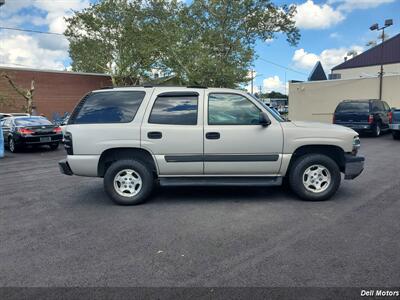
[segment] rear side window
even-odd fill
[[[146,93],[142,91],[113,91],[111,92],[100,92],[87,95],[77,107],[78,111],[71,116],[69,124],[83,124],[106,123],[127,123],[133,120],[140,105]]]
[[[189,94],[182,94],[166,93],[158,96],[155,101],[150,115],[148,123],[159,124],[182,125],[197,125],[198,98],[198,94],[191,93]]]
[[[373,101],[372,106],[372,111],[376,112],[381,111],[385,110],[384,109],[383,103],[379,101]]]
[[[384,106],[385,110],[390,111],[391,109],[387,102],[385,102],[383,101]]]
[[[369,107],[369,102],[353,101],[355,102],[343,102],[339,104],[336,110],[336,112],[369,112],[370,106]]]

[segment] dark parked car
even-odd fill
[[[383,131],[389,131],[389,124],[390,106],[385,101],[377,100],[343,100],[337,107],[334,114],[333,121],[334,124],[342,125],[351,128],[356,131],[371,133],[375,136],[380,136]]]
[[[390,113],[390,127],[392,131],[393,139],[400,140],[400,109],[395,108],[394,107]]]
[[[48,145],[52,150],[56,150],[62,140],[62,135],[61,128],[51,123],[50,121],[43,117],[35,116],[22,117],[7,117],[0,122],[3,130],[4,142],[11,152],[15,152],[24,147],[30,145],[32,146],[37,145]]]

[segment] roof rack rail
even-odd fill
[[[207,87],[206,86],[196,85],[190,85],[186,87],[189,88],[194,88],[207,89]]]
[[[100,88],[101,90],[106,89],[112,89],[115,87],[111,86],[105,86]]]

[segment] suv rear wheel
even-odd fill
[[[329,199],[336,193],[341,181],[341,176],[339,168],[336,162],[326,155],[316,154],[308,154],[298,158],[294,163],[289,174],[289,181],[291,189],[301,198],[304,200],[315,201],[320,201]]]
[[[115,203],[122,205],[134,205],[142,203],[149,197],[154,187],[154,179],[151,170],[143,162],[136,160],[121,160],[113,163],[107,170],[104,176],[104,187],[106,192]]]

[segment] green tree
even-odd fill
[[[285,34],[289,43],[294,46],[301,37],[293,19],[295,12],[295,6],[277,6],[268,0],[194,0],[189,5],[175,0],[150,0],[146,2],[122,0],[105,0],[81,12],[77,12],[72,18],[68,19],[68,27],[66,34],[70,41],[70,51],[73,69],[79,71],[102,72],[106,71],[112,75],[115,84],[126,83],[126,78],[132,78],[132,83],[137,83],[142,79],[147,79],[153,68],[161,70],[168,74],[175,74],[178,81],[182,84],[197,84],[218,87],[235,87],[248,81],[248,72],[255,58],[254,50],[256,41],[274,38],[278,32]]]
[[[111,75],[114,85],[134,84],[138,84],[140,79],[148,77],[152,65],[157,57],[150,46],[152,38],[151,33],[145,32],[144,21],[144,14],[141,1],[117,0],[105,0],[92,5],[88,8],[80,12],[75,12],[74,16],[67,19],[68,26],[65,33],[69,40],[70,44],[69,53],[72,60],[72,68],[74,71],[95,72],[105,72]]]

